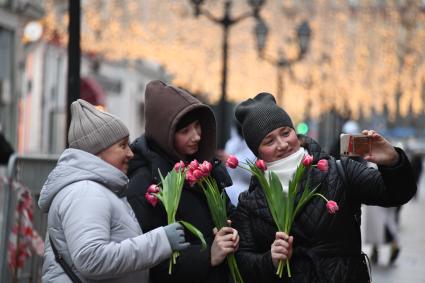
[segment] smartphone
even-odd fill
[[[340,137],[340,155],[345,156],[364,156],[370,154],[372,145],[371,142],[371,138],[367,136],[360,134],[341,134]]]

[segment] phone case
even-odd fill
[[[341,134],[340,137],[340,154],[344,156],[363,156],[369,154],[371,150],[371,142],[370,138],[364,135],[360,134]]]

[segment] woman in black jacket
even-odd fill
[[[231,180],[224,166],[218,161],[213,161],[213,157],[216,147],[216,129],[215,118],[211,108],[201,102],[183,90],[166,84],[160,81],[153,81],[147,85],[145,94],[146,110],[145,116],[146,120],[145,133],[131,144],[131,148],[135,156],[130,162],[128,175],[130,180],[127,197],[144,232],[148,231],[167,224],[167,219],[164,207],[160,203],[154,207],[145,199],[145,194],[150,184],[158,184],[160,180],[158,170],[164,176],[173,169],[174,164],[182,160],[187,163],[196,158],[200,162],[206,160],[212,162],[213,166],[212,175],[218,182],[222,189],[232,184]],[[192,244],[184,251],[180,252],[177,262],[172,269],[172,275],[168,274],[168,260],[153,268],[150,272],[152,282],[162,283],[171,282],[199,283],[210,282],[228,282],[229,274],[225,259],[227,254],[235,251],[238,245],[239,237],[236,230],[230,227],[225,227],[216,233],[213,232],[214,226],[205,196],[201,188],[196,185],[192,187],[185,183],[176,216],[176,220],[183,220],[192,224],[202,232],[206,240],[208,247],[202,252],[199,240],[189,232],[185,232],[186,240]]]
[[[360,218],[360,204],[387,206],[397,206],[405,203],[414,195],[416,188],[410,163],[402,150],[394,147],[380,135],[373,131],[362,131],[371,139],[372,145],[371,155],[362,156],[367,160],[378,164],[378,170],[367,167],[360,163],[350,159],[342,159],[340,163],[328,155],[322,152],[320,146],[310,138],[296,135],[291,119],[285,111],[276,105],[274,97],[267,93],[261,93],[254,98],[246,100],[237,106],[235,114],[242,127],[247,144],[257,157],[265,161],[269,170],[275,172],[281,181],[284,190],[298,165],[307,153],[313,156],[313,165],[320,159],[326,159],[328,163],[328,170],[323,172],[314,167],[309,171],[312,189],[319,185],[318,192],[327,198],[336,201],[340,210],[334,215],[328,213],[323,199],[315,197],[306,204],[295,219],[290,232],[291,238],[278,232],[269,210],[263,191],[257,180],[253,177],[249,190],[241,194],[237,209],[232,218],[234,227],[239,231],[240,245],[237,255],[240,270],[246,282],[339,282],[369,282],[369,274],[365,258],[361,251]],[[275,275],[278,260],[291,256],[290,261],[292,277],[288,278],[285,270],[282,280]],[[303,176],[301,187],[303,189],[308,176]]]

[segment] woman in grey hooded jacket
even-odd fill
[[[125,194],[128,182],[126,175],[129,160],[134,156],[128,145],[129,133],[127,127],[117,118],[96,108],[84,100],[78,100],[71,105],[72,119],[68,135],[69,149],[66,149],[60,157],[57,165],[50,174],[42,189],[39,201],[39,207],[48,214],[48,230],[43,267],[43,282],[71,282],[70,277],[56,259],[51,242],[74,274],[83,282],[101,281],[106,282],[149,282],[149,268],[169,257],[173,250],[185,249],[189,244],[185,243],[183,227],[176,223],[150,231],[144,235],[126,199]]]

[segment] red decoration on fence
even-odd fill
[[[13,181],[10,184],[11,192],[16,193],[17,204],[14,213],[14,222],[9,236],[8,247],[8,265],[12,272],[16,272],[17,269],[23,268],[26,261],[31,255],[35,254],[42,256],[44,252],[44,243],[38,233],[33,226],[33,201],[29,189],[19,182]],[[5,182],[3,179],[2,181],[3,185]]]

